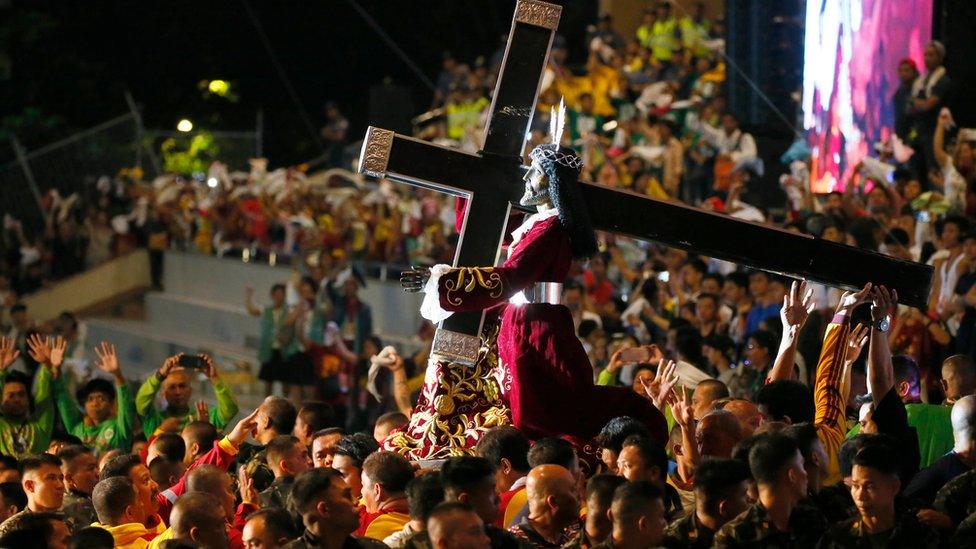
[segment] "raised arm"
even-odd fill
[[[783,329],[779,350],[773,366],[767,377],[768,382],[786,379],[791,379],[795,363],[795,357],[801,329],[815,306],[813,300],[813,289],[809,288],[806,281],[793,281],[789,292],[785,295],[780,312]]]
[[[230,388],[219,376],[219,371],[215,363],[209,355],[201,354],[201,357],[207,365],[207,374],[213,387],[216,399],[216,406],[210,409],[210,420],[218,430],[223,429],[233,418],[239,412],[239,406]]]
[[[248,313],[252,316],[261,316],[262,311],[259,307],[254,304],[253,300],[254,288],[250,284],[245,287],[245,307]]]
[[[398,354],[396,354],[393,363],[388,366],[393,376],[393,394],[398,410],[409,418],[412,414],[413,406],[410,400],[406,370],[404,366],[403,358]]]
[[[32,447],[32,452],[43,452],[47,448],[53,429],[55,410],[51,393],[52,376],[59,376],[67,344],[63,338],[45,338],[35,333],[27,342],[29,347],[32,358],[42,365],[38,373],[35,385],[35,411],[29,423],[34,432]]]
[[[58,345],[50,338],[46,338],[38,334],[34,334],[27,338],[28,354],[45,369],[50,368],[50,373],[54,402],[66,430],[70,433],[80,424],[83,418],[76,401],[69,393],[60,375],[60,360],[55,366],[52,362],[52,354],[57,354],[53,349]]]
[[[868,389],[876,405],[890,390],[895,384],[893,368],[888,338],[886,325],[890,326],[891,315],[897,304],[897,293],[893,290],[889,291],[883,285],[874,289],[871,296],[872,302],[871,312],[872,320],[867,368],[867,379]],[[877,328],[884,327],[885,332]]]
[[[836,458],[839,447],[845,438],[846,426],[844,419],[846,400],[843,395],[846,348],[850,330],[850,317],[854,309],[869,298],[872,286],[869,282],[864,288],[857,292],[846,292],[841,299],[834,316],[827,328],[819,361],[817,367],[814,388],[815,417],[814,422],[819,438],[823,444],[829,459],[827,484],[835,482],[839,479],[839,469]]]
[[[14,338],[4,336],[0,338],[0,373],[5,374],[8,367],[16,361],[20,354],[16,347],[16,343]]]
[[[186,480],[189,473],[194,469],[204,464],[216,466],[226,471],[234,460],[242,443],[252,434],[256,426],[257,408],[251,414],[240,420],[233,430],[221,439],[215,442],[211,450],[191,463],[184,472],[178,482],[168,489],[155,495],[160,507],[160,515],[166,517],[173,504],[186,491]]]
[[[147,437],[151,436],[162,420],[161,415],[154,405],[156,395],[163,381],[177,364],[182,354],[177,354],[166,359],[162,367],[145,381],[137,391],[135,399],[135,411],[142,420],[143,430]]]
[[[134,404],[120,367],[115,346],[103,341],[94,350],[97,357],[96,367],[112,376],[116,387],[116,394],[117,412],[115,419],[117,434],[121,439],[121,446],[126,447],[131,440],[131,434],[134,430],[135,420],[135,413]]]
[[[945,151],[944,146],[944,142],[945,126],[949,118],[948,113],[944,111],[939,115],[933,137],[933,149],[934,157],[939,167],[944,167],[949,159],[949,157]]]
[[[696,437],[697,421],[694,416],[691,395],[683,386],[680,395],[675,391],[671,400],[672,416],[681,430],[681,454],[676,456],[679,476],[684,482],[692,482],[694,477],[694,471],[700,459]]]

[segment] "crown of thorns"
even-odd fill
[[[529,156],[534,160],[554,162],[580,172],[584,162],[580,157],[573,154],[569,154],[561,152],[550,145],[549,147],[539,146],[535,147],[531,152]]]

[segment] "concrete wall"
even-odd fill
[[[249,284],[255,288],[255,300],[259,305],[267,302],[270,289],[273,284],[288,281],[294,275],[290,268],[243,262],[237,259],[223,258],[176,252],[168,252],[165,259],[164,272],[164,287],[167,294],[218,304],[243,311],[244,287]],[[419,314],[421,296],[417,294],[408,294],[402,291],[397,280],[383,281],[368,278],[367,286],[360,291],[361,298],[371,306],[375,332],[400,336],[411,336],[419,330],[422,320]]]
[[[30,315],[38,322],[48,321],[56,317],[63,311],[84,312],[110,302],[126,294],[141,292],[151,285],[148,256],[146,250],[138,250],[62,281],[53,287],[27,296],[23,301],[27,305]]]

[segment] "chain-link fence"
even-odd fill
[[[131,112],[62,140],[32,151],[24,151],[16,138],[11,138],[5,145],[14,149],[16,159],[0,167],[0,212],[9,214],[23,221],[26,226],[37,227],[44,220],[37,200],[51,189],[56,189],[63,197],[81,191],[97,177],[104,174],[116,174],[120,169],[140,165],[146,153],[139,147],[139,129],[136,116]]]
[[[255,131],[229,132],[214,131],[176,132],[144,129],[139,111],[131,97],[126,96],[130,112],[64,139],[32,151],[25,151],[15,136],[1,143],[0,147],[9,147],[9,153],[1,156],[15,159],[0,166],[0,216],[8,214],[22,221],[25,228],[38,229],[44,222],[40,200],[53,188],[63,196],[78,192],[82,194],[103,175],[113,176],[125,168],[140,167],[147,181],[162,173],[182,173],[205,172],[211,161],[218,160],[228,165],[231,170],[249,170],[248,160],[261,154],[261,117],[259,113]]]

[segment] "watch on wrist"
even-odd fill
[[[890,326],[890,316],[886,315],[886,316],[879,320],[875,322],[872,327],[880,332],[885,333],[889,330]]]

